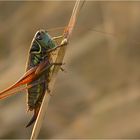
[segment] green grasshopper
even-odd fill
[[[46,90],[48,90],[48,94],[50,91],[48,85],[50,78],[51,67],[54,65],[61,65],[61,63],[53,63],[51,56],[51,52],[62,46],[66,45],[67,43],[68,42],[64,42],[60,45],[56,46],[54,40],[61,38],[62,36],[51,38],[47,31],[43,30],[39,30],[35,35],[35,36],[32,42],[29,54],[29,57],[27,67],[27,71],[41,63],[42,63],[38,68],[36,71],[36,74],[37,76],[40,72],[40,76],[38,77],[33,81],[27,84],[28,85],[33,85],[36,83],[40,83],[28,89],[28,110],[32,111],[33,109],[34,111],[34,115],[31,120],[28,124],[27,127],[31,125],[36,119],[42,102],[44,95]],[[41,72],[42,67],[44,67],[43,71]]]
[[[37,31],[32,41],[31,46],[29,52],[29,56],[27,64],[26,72],[24,76],[17,82],[14,85],[9,88],[5,90],[0,93],[0,99],[2,99],[14,94],[15,93],[17,93],[15,91],[9,94],[6,93],[9,92],[17,88],[22,85],[27,84],[27,85],[28,86],[23,89],[27,89],[28,95],[27,99],[28,109],[30,111],[34,111],[34,114],[32,118],[26,127],[30,126],[36,119],[42,102],[44,95],[47,89],[49,94],[49,88],[48,86],[50,78],[50,74],[52,66],[57,65],[62,65],[62,63],[54,63],[51,56],[52,52],[56,50],[58,48],[63,46],[67,44],[67,40],[65,38],[59,46],[56,42],[58,38],[59,39],[64,37],[63,36],[53,37],[53,38],[49,35],[47,31],[43,30],[38,30],[40,31]],[[21,89],[17,90],[20,91]]]
[[[80,1],[81,0],[77,0],[75,4],[74,8],[72,12],[72,15],[68,24],[65,28],[62,36],[55,37],[51,37],[45,30],[39,30],[35,35],[32,41],[31,46],[29,51],[29,55],[26,72],[21,79],[16,82],[15,84],[1,92],[0,93],[0,99],[3,99],[18,92],[23,90],[27,90],[28,92],[28,99],[27,97],[28,109],[30,111],[34,111],[34,114],[32,118],[26,127],[30,126],[36,119],[38,115],[43,98],[46,90],[50,91],[48,86],[50,79],[51,70],[52,66],[57,65],[62,65],[62,63],[54,63],[51,56],[52,52],[61,47],[67,45],[70,36],[73,30],[76,20],[78,13],[78,8]],[[62,40],[61,44],[58,44],[57,41],[58,39],[62,39]],[[81,8],[83,5],[82,3]],[[23,86],[26,85],[26,87]]]

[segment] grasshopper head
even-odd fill
[[[38,33],[35,34],[35,39],[37,42],[38,43],[47,50],[51,49],[55,47],[55,44],[48,33],[46,33],[48,32],[44,30],[40,30],[36,32]]]
[[[39,54],[43,52],[47,52],[48,50],[56,47],[54,42],[51,38],[49,34],[48,35],[47,31],[43,30],[38,30],[40,31],[37,31],[34,38],[32,47],[31,48],[30,53]]]

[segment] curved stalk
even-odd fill
[[[45,115],[46,112],[48,107],[49,101],[51,97],[50,94],[52,93],[48,93],[47,90],[42,103],[41,106],[38,116],[33,128],[30,140],[37,139],[37,138],[39,134],[42,123],[44,119]],[[62,42],[61,42],[62,44],[65,39],[68,40],[69,40],[69,38],[73,30],[77,17],[79,10],[81,9],[80,6],[83,2],[84,1],[77,0],[75,3],[72,13],[70,20],[68,24],[68,25],[64,31],[63,36]],[[60,71],[60,66],[54,66],[54,68],[51,76],[51,80],[49,84],[49,88],[51,92],[52,92],[56,79],[59,69]],[[58,54],[56,58],[56,63],[62,63],[63,61],[64,56],[66,51],[66,45],[62,47],[61,47],[58,52]]]

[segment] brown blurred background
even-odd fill
[[[65,59],[66,67],[65,65],[66,73],[60,72],[57,79],[54,90],[54,95],[51,99],[47,113],[40,133],[39,138],[140,138],[140,63],[140,15],[140,2],[112,2],[86,1],[84,6],[80,14],[74,31],[72,35]],[[28,51],[31,41],[36,31],[41,28],[46,29],[50,29],[67,25],[69,19],[74,5],[74,1],[64,1],[20,2],[0,2],[0,90],[1,90],[12,84],[24,74]],[[0,138],[14,138],[12,139],[26,138],[30,137],[32,127],[27,129],[25,127],[32,114],[26,114],[26,97],[24,93],[20,95],[20,93],[5,100],[0,101]],[[59,35],[64,31],[60,30],[59,30],[49,32],[53,36]]]

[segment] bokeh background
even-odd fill
[[[51,99],[43,125],[40,133],[39,138],[121,138],[140,138],[140,36],[140,2],[126,2],[86,1],[84,6],[80,13],[79,17],[70,41],[64,62],[67,64],[64,67],[67,72],[59,72],[59,74],[54,89],[54,95]],[[0,90],[1,90],[12,84],[24,74],[28,51],[30,44],[35,33],[39,29],[51,29],[67,25],[74,5],[74,1],[40,1],[32,2],[23,1],[7,2],[1,1],[0,4]],[[26,94],[23,92],[4,100],[0,100],[0,139],[9,138],[18,139],[29,138],[31,133],[32,127],[26,129],[25,126],[30,119],[31,115],[26,113]],[[64,30],[50,30],[50,34],[53,36],[60,35]]]

